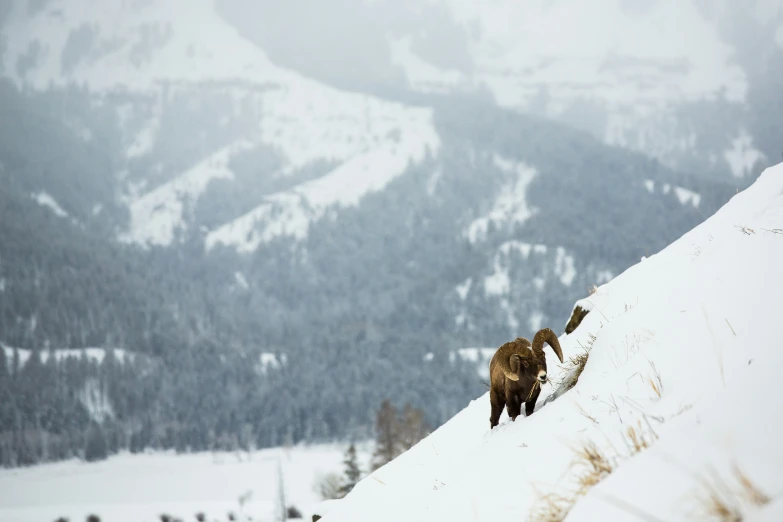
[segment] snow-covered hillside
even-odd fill
[[[398,112],[379,119],[390,122],[392,127],[373,135],[378,141],[364,151],[356,150],[342,158],[345,162],[321,178],[298,185],[287,191],[268,195],[257,208],[235,220],[211,232],[206,238],[206,246],[208,250],[219,244],[231,245],[241,252],[249,252],[276,237],[285,236],[301,239],[307,236],[310,223],[321,219],[331,207],[357,206],[365,195],[380,191],[395,178],[403,174],[411,161],[420,162],[427,152],[435,153],[439,145],[439,138],[432,125],[432,111],[428,109],[406,109],[400,106]],[[337,124],[332,130],[339,134],[345,131],[344,126]],[[323,150],[324,157],[335,157],[327,150]],[[357,127],[355,131],[358,139],[362,133]],[[394,128],[398,124],[402,124],[402,128]],[[397,120],[401,116],[405,117],[403,121]],[[302,126],[307,125],[303,117]],[[354,132],[348,129],[347,134]]]
[[[718,26],[720,4],[678,0],[635,2],[623,0],[603,0],[592,2],[566,1],[562,2],[501,0],[490,2],[455,0],[430,0],[431,4],[440,5],[451,15],[464,36],[469,66],[460,70],[441,67],[416,53],[410,37],[389,37],[388,46],[393,65],[402,70],[410,87],[421,92],[488,90],[501,106],[544,114],[589,131],[607,143],[643,151],[675,166],[690,154],[702,154],[704,135],[691,124],[681,125],[677,111],[683,103],[724,98],[729,104],[742,106],[749,88],[746,73],[736,60],[736,50],[723,39]],[[751,140],[724,144],[724,149],[712,152],[714,166],[741,178],[751,172],[755,161],[764,159]],[[759,2],[758,20],[780,20],[783,12],[774,2]],[[747,135],[737,121],[736,135]]]
[[[499,428],[489,430],[489,394],[472,401],[464,410],[417,445],[358,484],[344,500],[325,502],[320,509],[323,522],[388,521],[562,520],[567,512],[567,520],[706,520],[715,509],[735,510],[748,520],[778,520],[783,514],[783,505],[777,496],[783,485],[779,471],[783,458],[779,439],[783,398],[778,389],[779,373],[783,361],[778,320],[783,283],[783,163],[767,169],[753,185],[735,197],[716,214],[657,254],[645,258],[583,300],[592,310],[573,333],[559,338],[567,361],[589,351],[589,356],[576,385],[567,391],[546,385],[532,417],[510,421],[504,411]],[[551,378],[567,383],[574,374],[572,364],[559,365],[552,351],[546,348]],[[530,338],[534,332],[524,328],[520,334]],[[561,330],[563,325],[541,325]]]
[[[281,167],[271,172],[259,165],[256,182],[264,178],[283,178],[317,161],[328,161],[338,166],[321,177],[264,198],[255,209],[215,229],[209,237],[208,245],[225,244],[247,251],[274,237],[284,235],[303,238],[311,221],[321,218],[331,205],[357,205],[365,195],[379,190],[404,171],[409,164],[421,161],[427,153],[436,154],[440,143],[430,109],[408,106],[333,88],[272,64],[262,49],[242,37],[216,13],[213,0],[137,2],[122,0],[54,0],[33,8],[15,1],[2,29],[5,44],[0,73],[20,85],[40,90],[74,84],[85,87],[96,96],[96,103],[109,103],[116,92],[144,97],[152,103],[120,104],[116,111],[122,126],[129,165],[155,155],[167,102],[180,93],[219,96],[228,101],[210,126],[219,129],[231,124],[246,131],[230,144],[200,140],[201,156],[191,156],[189,166],[180,172],[160,173],[161,165],[152,165],[164,182],[135,181],[129,188],[130,228],[120,239],[145,245],[170,245],[190,224],[187,209],[194,206],[216,180],[235,181],[231,160],[252,147],[265,146],[279,154]]]

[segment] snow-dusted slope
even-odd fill
[[[247,142],[243,141],[220,150],[173,180],[143,195],[131,203],[130,208],[131,223],[129,233],[120,237],[124,241],[148,244],[168,245],[172,243],[176,232],[187,227],[185,212],[185,202],[194,202],[203,194],[211,181],[221,179],[233,179],[233,174],[228,167],[228,163],[233,155],[249,146]]]
[[[530,513],[546,507],[542,501],[549,494],[562,496],[561,507],[572,507],[567,520],[701,520],[711,492],[747,516],[746,520],[772,520],[781,507],[764,499],[779,492],[783,484],[779,471],[783,458],[780,442],[782,397],[777,383],[783,359],[778,318],[783,285],[783,164],[767,169],[751,187],[736,196],[716,214],[659,253],[641,261],[586,298],[593,308],[573,334],[560,337],[566,359],[590,350],[586,366],[575,387],[551,401],[552,387],[546,385],[533,416],[511,422],[504,413],[499,427],[490,431],[488,394],[476,399],[454,418],[403,455],[359,483],[346,499],[322,504],[323,522],[382,521],[414,521],[537,520]],[[584,495],[575,495],[577,480],[587,470],[575,451],[592,444],[606,459],[608,474]],[[547,347],[550,375],[563,380],[566,372]],[[634,450],[633,436],[649,449]],[[754,484],[752,488],[741,486],[744,477]]]
[[[472,34],[480,35],[471,40],[473,57],[480,69],[479,77],[487,83],[503,105],[527,105],[539,86],[546,86],[555,97],[561,100],[596,97],[620,103],[659,102],[686,97],[702,97],[725,86],[731,99],[741,99],[745,93],[745,79],[742,70],[731,62],[732,49],[720,39],[714,24],[700,12],[694,3],[675,0],[666,0],[645,5],[619,0],[602,0],[588,4],[572,1],[553,3],[540,0],[520,4],[512,0],[499,0],[489,10],[479,3],[459,0],[444,0],[459,22],[479,24],[480,29]]]
[[[643,151],[677,167],[675,160],[701,151],[704,139],[692,125],[680,125],[678,106],[691,101],[713,100],[724,96],[729,104],[741,105],[745,100],[748,87],[746,73],[737,63],[735,50],[721,38],[715,16],[721,6],[688,0],[663,0],[655,2],[633,2],[625,0],[600,0],[588,3],[572,0],[558,2],[503,0],[489,2],[458,0],[429,0],[447,9],[464,36],[469,66],[463,71],[442,69],[417,55],[408,38],[389,38],[388,45],[394,65],[403,71],[411,88],[424,92],[442,92],[465,90],[489,90],[501,106],[541,113],[589,131],[607,143]],[[740,177],[750,173],[755,160],[764,159],[751,140],[740,144],[747,149],[743,159],[737,160],[736,146],[726,142],[724,150],[715,150],[717,166]],[[772,19],[774,7],[758,19]],[[729,131],[742,132],[740,126]]]
[[[209,250],[218,244],[232,245],[242,252],[254,251],[260,245],[276,237],[288,236],[300,239],[306,237],[310,223],[321,218],[331,206],[356,206],[365,195],[382,190],[390,182],[405,171],[411,161],[417,162],[422,160],[427,152],[437,152],[439,139],[432,125],[432,115],[429,109],[409,109],[406,121],[401,122],[404,126],[400,134],[383,136],[380,141],[366,151],[348,159],[341,165],[321,178],[301,184],[288,191],[269,195],[260,206],[236,220],[214,231],[207,236],[206,246]]]
[[[515,162],[495,153],[493,162],[497,168],[506,173],[512,175],[512,179],[507,186],[502,187],[492,208],[487,215],[477,218],[469,225],[464,234],[471,243],[475,243],[486,237],[490,224],[495,227],[508,230],[521,225],[535,213],[537,209],[531,208],[526,199],[527,188],[537,173],[536,169],[521,162]]]
[[[273,173],[259,168],[258,177],[285,177],[319,160],[340,165],[324,177],[261,200],[257,209],[211,233],[209,245],[224,243],[247,251],[278,235],[304,236],[311,221],[319,219],[330,205],[357,205],[365,194],[378,191],[429,151],[435,155],[440,144],[429,109],[388,102],[368,95],[340,91],[273,64],[262,50],[242,37],[217,14],[212,0],[139,2],[126,0],[51,0],[36,10],[16,1],[2,30],[6,43],[1,73],[21,85],[41,89],[73,83],[84,86],[102,100],[106,94],[121,91],[157,100],[149,106],[121,105],[116,111],[127,132],[126,155],[132,161],[154,152],[165,102],[176,93],[197,91],[217,93],[231,100],[213,124],[218,129],[230,120],[249,130],[234,143],[217,145],[203,144],[206,149],[184,172],[164,176],[164,184],[139,183],[129,198],[131,223],[122,239],[142,244],[170,245],[179,230],[188,229],[187,205],[195,205],[215,180],[235,180],[230,165],[233,156],[255,146],[264,146],[280,155],[282,166]],[[193,129],[193,136],[181,136],[182,141],[198,139],[198,129]]]
[[[275,67],[257,47],[238,36],[235,30],[220,21],[215,13],[212,0],[138,2],[134,0],[56,0],[41,3],[37,10],[25,2],[15,1],[3,29],[6,47],[2,57],[3,73],[18,82],[40,89],[74,82],[94,90],[107,90],[119,88],[148,89],[156,87],[163,82],[244,81],[255,83],[272,83],[288,81],[295,75]]]

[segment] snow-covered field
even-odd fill
[[[346,446],[336,444],[277,448],[249,453],[208,453],[180,455],[162,453],[139,455],[123,454],[98,463],[72,461],[38,466],[24,469],[0,470],[0,519],[4,522],[52,522],[62,516],[73,522],[84,521],[89,514],[96,514],[105,522],[158,522],[162,513],[186,521],[194,521],[197,513],[205,513],[207,522],[226,521],[231,512],[240,520],[243,514],[258,522],[273,521],[278,498],[278,462],[282,471],[287,505],[297,506],[307,521],[320,499],[314,485],[321,474],[343,471],[342,460]],[[371,449],[368,445],[356,445],[360,464],[365,471]]]
[[[778,383],[783,361],[779,318],[783,283],[783,164],[767,169],[751,187],[736,196],[716,214],[659,253],[642,260],[584,299],[592,310],[573,333],[560,338],[566,361],[589,350],[589,357],[575,387],[565,392],[546,384],[532,416],[511,422],[504,412],[499,427],[490,431],[488,393],[471,402],[464,410],[417,445],[364,480],[343,500],[325,502],[318,508],[324,522],[562,520],[610,520],[721,520],[709,515],[721,508],[742,517],[723,520],[783,520],[783,474],[783,447],[780,443],[783,402]],[[571,372],[546,347],[550,376],[559,383]],[[578,453],[594,446],[592,465]],[[562,331],[563,325],[545,325]],[[548,516],[532,516],[543,510]]]

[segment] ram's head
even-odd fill
[[[536,333],[531,347],[525,339],[518,339],[517,342],[525,344],[515,351],[511,353],[506,364],[501,363],[506,378],[524,385],[537,384],[545,384],[548,380],[547,362],[543,346],[545,342],[551,346],[561,363],[564,361],[562,351],[557,338],[553,331],[547,327]]]

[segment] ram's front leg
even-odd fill
[[[541,391],[541,387],[536,385],[535,389],[530,397],[525,403],[525,410],[526,416],[533,415],[536,403]]]
[[[515,391],[507,390],[505,400],[506,398],[506,407],[509,418],[513,421],[521,414],[521,399]]]

